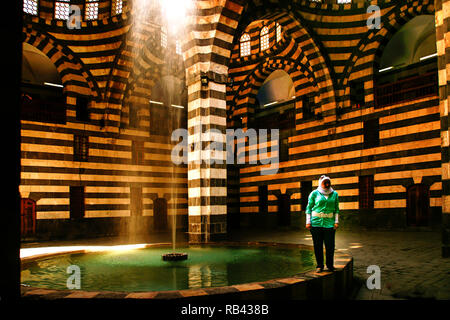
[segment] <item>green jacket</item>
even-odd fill
[[[305,210],[306,214],[311,214],[313,211],[319,213],[330,213],[339,214],[339,201],[337,192],[335,191],[328,195],[328,199],[323,195],[316,189],[309,195],[308,200],[308,204]],[[335,220],[334,216],[331,218],[323,218],[315,216],[311,216],[311,227],[321,227],[330,228],[334,227]]]

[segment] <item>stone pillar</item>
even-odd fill
[[[450,61],[450,50],[447,52],[447,46],[450,47],[450,34],[449,30],[450,16],[450,0],[435,0],[435,11],[436,35],[438,62],[439,92],[440,105],[441,139],[442,169],[442,257],[450,257],[450,185],[449,142],[449,127],[448,108],[449,104],[448,85],[449,77],[448,72],[450,65],[447,61]]]
[[[227,63],[230,53],[230,44],[234,36],[218,29],[221,24],[221,13],[226,1],[220,0],[212,2],[196,1],[197,8],[191,26],[193,30],[184,45],[185,53],[186,76],[188,87],[188,229],[190,242],[206,242],[224,239],[226,235],[227,207],[226,203],[227,197],[226,144],[226,83],[228,71]],[[217,150],[221,148],[225,152],[209,152],[208,147],[213,147]]]
[[[208,84],[203,84],[197,80],[192,84],[188,86],[189,99],[188,106],[188,205],[189,242],[205,242],[223,239],[226,233],[226,190],[226,173],[225,152],[219,152],[213,153],[208,150],[212,143],[219,143],[225,151],[226,109],[225,84],[218,84],[208,79]]]

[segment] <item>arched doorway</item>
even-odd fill
[[[154,230],[157,231],[166,231],[168,226],[167,221],[167,200],[164,198],[158,198],[154,200],[153,208],[154,220]]]
[[[428,226],[429,222],[430,204],[430,194],[429,187],[423,184],[414,184],[407,189],[407,226]]]

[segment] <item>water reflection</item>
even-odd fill
[[[212,287],[219,287],[286,277],[312,269],[314,265],[313,253],[309,250],[300,250],[296,248],[256,247],[226,247],[192,246],[182,250],[190,255],[188,260],[175,262],[162,261],[161,254],[166,252],[168,248],[153,248],[111,252],[80,254],[68,254],[39,260],[28,265],[22,271],[22,282],[30,286],[53,289],[66,289],[67,274],[66,270],[69,265],[78,265],[81,270],[81,290],[90,291],[156,291],[194,289]]]

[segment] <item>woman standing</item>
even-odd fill
[[[323,250],[323,245],[325,242],[326,256],[326,266],[329,271],[334,271],[335,231],[338,227],[339,201],[337,192],[331,187],[331,181],[329,177],[325,175],[322,175],[319,180],[318,188],[311,193],[308,198],[308,204],[306,210],[306,227],[311,233],[313,238],[315,257],[316,257],[317,267],[316,272],[322,272],[324,267]]]

